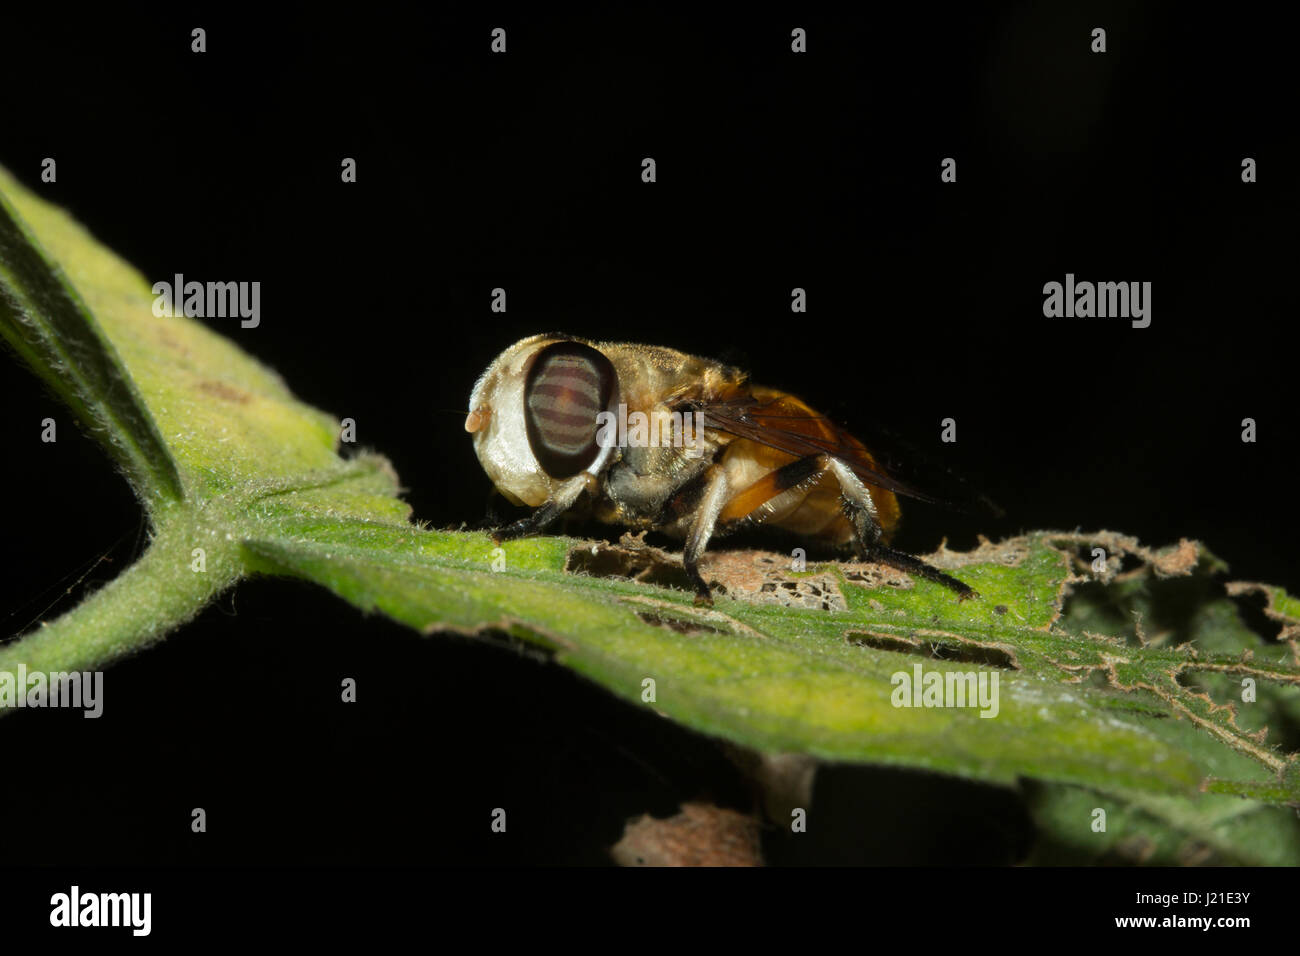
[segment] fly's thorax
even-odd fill
[[[744,375],[738,370],[718,362],[665,347],[622,343],[599,343],[595,346],[609,357],[618,373],[623,399],[629,408],[647,410],[666,402],[674,395],[691,394],[703,397],[718,395],[744,381]]]
[[[626,520],[654,519],[662,513],[670,500],[682,489],[697,479],[712,464],[709,458],[686,458],[678,449],[648,448],[623,448],[619,459],[606,471],[602,484],[602,493]]]

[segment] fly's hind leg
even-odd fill
[[[882,532],[870,492],[860,478],[846,464],[835,458],[830,458],[830,468],[840,483],[845,512],[854,529],[853,544],[859,559],[881,563],[940,584],[952,590],[964,601],[979,595],[968,585],[911,555],[888,547],[881,540]]]

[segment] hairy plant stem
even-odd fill
[[[20,662],[29,671],[53,672],[96,669],[146,647],[195,615],[212,599],[234,583],[245,573],[237,545],[221,528],[201,522],[187,509],[176,509],[162,522],[144,554],[118,577],[83,600],[77,607],[0,648],[0,672],[15,672]]]

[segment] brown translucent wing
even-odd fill
[[[846,431],[813,411],[796,398],[782,395],[770,398],[747,395],[723,399],[687,399],[677,407],[699,413],[703,426],[749,440],[798,457],[820,454],[830,455],[846,463],[865,483],[919,500],[946,506],[948,502],[928,494],[888,474],[871,456],[861,443]]]

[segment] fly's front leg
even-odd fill
[[[696,593],[694,601],[695,606],[712,605],[711,591],[698,569],[699,558],[705,550],[730,492],[729,484],[723,465],[713,464],[705,473],[705,486],[695,516],[688,532],[683,553],[683,567]]]
[[[496,543],[517,539],[541,533],[576,502],[582,492],[597,485],[596,479],[588,473],[583,472],[564,482],[555,493],[529,515],[491,533],[492,540]]]
[[[954,591],[962,601],[979,595],[968,585],[913,556],[886,546],[881,541],[882,531],[869,489],[848,465],[838,459],[830,458],[830,468],[840,483],[845,512],[854,528],[853,543],[859,559],[878,562],[918,576],[942,585]]]

